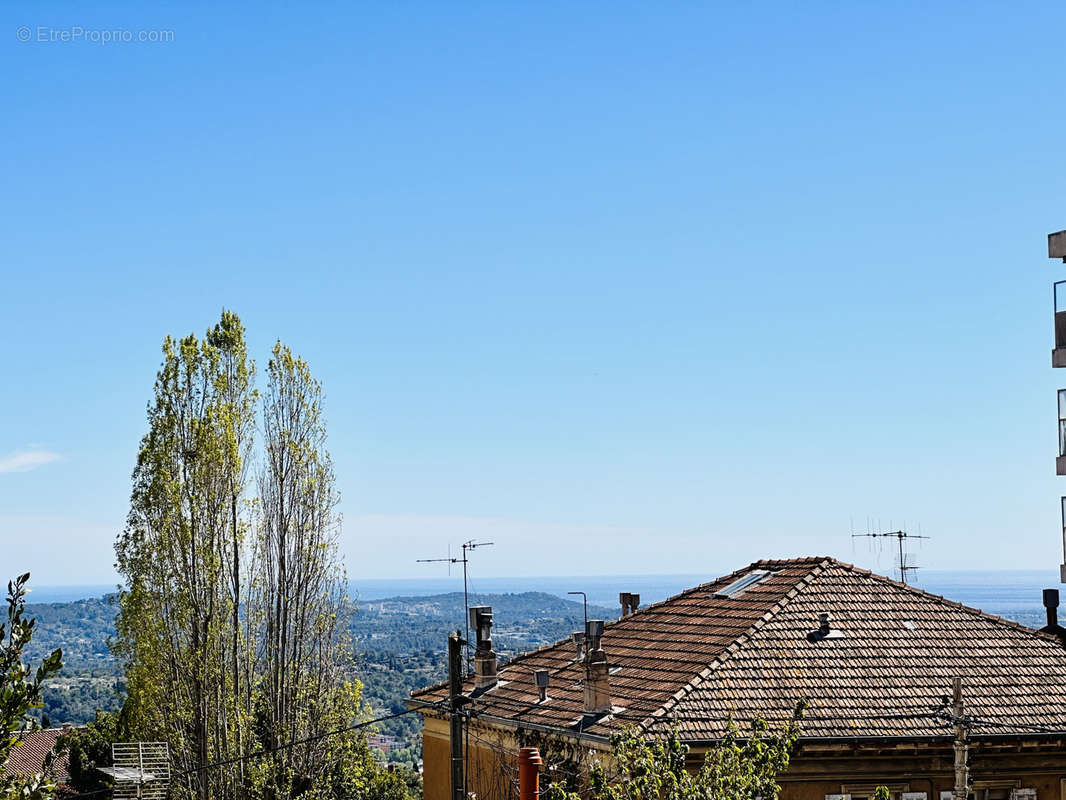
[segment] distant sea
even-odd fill
[[[31,580],[30,587],[30,593],[26,599],[28,603],[41,603],[70,602],[90,598],[95,598],[116,592],[117,588],[116,584],[58,585],[34,585]]]
[[[1043,588],[1059,588],[1057,569],[1046,570],[961,571],[943,570],[921,570],[911,582],[918,588],[993,614],[1038,627],[1045,623],[1041,594]],[[618,593],[624,591],[640,593],[642,605],[653,603],[710,580],[717,576],[704,574],[681,574],[677,575],[644,575],[484,578],[470,579],[470,589],[473,594],[539,591],[566,597],[568,591],[579,590],[586,592],[590,604],[613,608],[618,604]],[[353,595],[362,601],[397,596],[422,596],[463,590],[461,576],[448,578],[418,579],[365,579],[352,582]]]
[[[1044,614],[1041,599],[1041,589],[1059,587],[1057,570],[952,571],[948,570],[921,570],[913,581],[917,587],[990,613],[1038,627],[1043,624]],[[659,601],[714,578],[707,574],[680,574],[676,575],[652,575],[519,577],[470,578],[470,588],[472,595],[539,591],[578,601],[580,596],[567,596],[568,591],[585,591],[590,604],[613,608],[617,605],[619,591],[640,593],[642,605]],[[399,596],[423,596],[463,591],[462,574],[448,578],[359,579],[351,582],[352,595],[361,602]],[[82,585],[78,586],[35,586],[29,602],[64,602],[98,596],[115,591],[115,585]]]

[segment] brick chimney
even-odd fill
[[[475,632],[476,648],[474,656],[475,689],[489,689],[497,684],[497,660],[491,640],[491,628],[493,624],[493,614],[491,606],[476,606],[469,609],[471,627]]]
[[[619,595],[623,618],[636,611],[640,603],[640,595],[635,593],[623,592]]]
[[[584,687],[584,712],[589,715],[609,713],[612,707],[609,678],[609,666],[606,655],[601,645],[604,626],[603,620],[589,620],[586,627],[586,654],[585,658],[586,676]]]

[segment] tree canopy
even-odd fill
[[[306,362],[278,340],[272,351],[262,396],[255,387],[256,366],[248,353],[243,324],[235,313],[227,311],[204,337],[167,338],[136,464],[127,526],[116,542],[117,568],[125,579],[116,622],[116,651],[124,663],[128,694],[121,717],[133,737],[168,741],[177,777],[171,788],[176,797],[219,800],[261,797],[276,800],[325,797],[339,786],[366,786],[355,797],[403,797],[403,781],[390,779],[366,753],[364,733],[326,735],[366,717],[360,684],[354,679],[347,581],[337,542],[339,534],[338,493],[326,440],[322,387]]]

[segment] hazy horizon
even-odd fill
[[[471,594],[496,594],[508,592],[540,591],[561,596],[572,590],[586,590],[591,604],[614,607],[618,591],[640,590],[643,604],[655,602],[683,590],[717,578],[720,574],[708,575],[700,573],[626,574],[623,575],[472,576],[469,581]],[[921,570],[910,580],[916,587],[948,596],[956,590],[972,593],[984,590],[1002,592],[1001,603],[1019,603],[1036,608],[1040,607],[1039,589],[1058,586],[1058,573],[1053,570],[1003,568],[983,570]],[[432,575],[388,578],[358,578],[349,580],[350,592],[362,602],[399,596],[422,596],[464,591],[461,571],[449,577]],[[33,585],[28,603],[66,602],[97,597],[115,591],[117,587],[109,584]]]

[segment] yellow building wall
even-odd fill
[[[449,728],[445,721],[426,716],[423,734],[423,774],[424,800],[450,800],[450,762]]]
[[[511,800],[518,797],[517,780],[517,745],[512,734],[508,731],[472,725],[465,750],[467,757],[465,766],[468,796],[476,794],[477,800]],[[450,787],[450,757],[449,728],[446,721],[427,717],[423,737],[423,772],[424,800],[451,800]]]
[[[927,800],[940,800],[940,792],[952,790],[951,758],[920,758],[905,755],[868,758],[829,756],[795,756],[788,772],[778,779],[782,789],[779,800],[825,800],[828,795],[852,794],[856,800],[864,796],[862,786],[885,784],[893,790],[893,800],[901,800],[899,791],[924,792]],[[1066,748],[1055,752],[1029,753],[1003,753],[976,758],[973,772],[974,788],[969,800],[997,800],[1008,786],[1036,789],[1036,800],[1066,800]],[[512,730],[474,724],[470,728],[467,752],[467,791],[479,800],[517,800],[517,745]],[[423,738],[424,800],[450,800],[450,756],[448,723],[444,720],[427,717]]]

